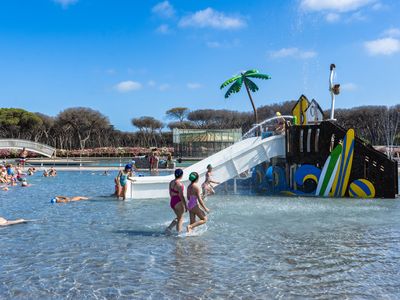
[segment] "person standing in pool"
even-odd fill
[[[20,157],[19,162],[21,163],[22,167],[23,168],[24,168],[26,161],[27,155],[28,157],[28,152],[25,147],[24,147],[20,153],[19,155]]]
[[[183,174],[183,169],[175,169],[175,179],[169,183],[170,205],[171,209],[175,212],[176,217],[167,228],[167,231],[171,231],[173,227],[177,226],[176,227],[177,231],[180,232],[182,231],[183,221],[183,216],[185,212],[188,209],[184,195],[184,186],[181,181]]]
[[[190,224],[186,227],[189,234],[192,230],[192,229],[198,226],[205,224],[208,220],[205,212],[208,213],[209,209],[205,205],[201,195],[201,190],[197,183],[199,179],[199,176],[197,172],[192,172],[189,176],[190,184],[188,187],[187,194],[188,204],[188,208],[190,215]],[[196,215],[200,220],[196,222]],[[201,206],[204,210],[204,211],[200,208]]]
[[[220,182],[214,181],[212,177],[212,171],[213,169],[211,164],[210,163],[207,167],[207,171],[205,177],[205,181],[202,185],[202,192],[204,197],[206,197],[209,195],[214,195],[215,193],[215,191],[212,184],[220,184]]]
[[[117,176],[118,192],[118,197],[122,197],[124,201],[126,198],[127,185],[129,178],[133,176],[132,170],[132,166],[131,164],[127,164],[124,169],[124,170],[119,171],[118,175]]]

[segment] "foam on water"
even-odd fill
[[[0,215],[10,219],[18,218],[35,219],[39,221],[3,228],[0,232],[0,299],[111,298],[147,298],[151,299],[178,298],[379,298],[397,298],[399,294],[400,270],[400,203],[393,200],[371,200],[233,196],[229,195],[210,197],[207,203],[212,212],[206,225],[198,227],[189,235],[166,235],[164,231],[174,217],[168,199],[119,201],[107,196],[113,192],[112,176],[96,176],[83,172],[59,172],[58,178],[29,177],[29,181],[36,184],[28,188],[16,187],[7,192],[0,193]],[[59,194],[68,196],[93,195],[93,200],[62,204],[50,204],[48,200]],[[189,220],[186,215],[184,229]]]

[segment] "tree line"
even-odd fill
[[[25,139],[46,144],[56,148],[69,150],[105,147],[172,147],[172,129],[176,128],[187,129],[218,129],[241,128],[244,133],[253,126],[254,118],[252,112],[241,112],[230,110],[219,110],[209,109],[191,110],[185,107],[177,107],[169,109],[166,113],[166,117],[171,121],[167,124],[150,116],[145,116],[131,119],[135,132],[126,132],[115,129],[107,117],[98,111],[84,107],[76,107],[63,110],[55,117],[36,112],[29,112],[25,110],[16,108],[0,108],[0,137]],[[354,128],[357,135],[374,145],[398,145],[400,141],[400,104],[391,107],[381,106],[364,106],[347,109],[336,109],[336,117],[339,124],[346,128]],[[288,115],[297,101],[288,101],[259,107],[257,110],[259,121],[274,116],[277,111]],[[325,111],[325,116],[329,117],[329,111]]]

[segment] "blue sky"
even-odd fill
[[[0,17],[0,106],[5,107],[18,107],[54,116],[63,109],[76,106],[91,107],[105,114],[118,129],[132,131],[131,118],[150,115],[167,122],[164,112],[174,106],[186,106],[192,109],[206,108],[242,110],[250,111],[251,107],[245,93],[236,94],[227,101],[218,87],[224,80],[241,71],[254,68],[272,76],[272,80],[259,82],[260,91],[253,96],[257,106],[299,98],[302,93],[317,100],[325,110],[330,107],[328,88],[329,65],[333,62],[337,65],[336,81],[342,85],[342,93],[337,99],[337,107],[349,107],[374,104],[391,105],[400,103],[398,70],[400,70],[400,2],[396,0],[295,0],[270,1],[196,0],[142,1],[138,0],[6,0],[1,2]]]

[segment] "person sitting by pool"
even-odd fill
[[[6,226],[18,224],[29,222],[27,220],[23,219],[12,220],[8,220],[2,217],[0,217],[0,226]]]
[[[188,208],[190,215],[190,224],[186,227],[189,234],[192,230],[192,229],[198,226],[205,224],[207,221],[207,216],[204,214],[209,212],[209,209],[205,205],[202,198],[201,194],[201,190],[197,183],[199,179],[199,174],[196,172],[192,172],[189,176],[190,184],[188,187],[187,194],[188,204]],[[196,222],[196,216],[201,219]],[[204,211],[199,207],[201,206],[204,210]]]
[[[51,198],[51,203],[63,203],[79,201],[84,200],[89,200],[90,198],[82,196],[67,197],[65,196],[57,196],[52,199]]]
[[[182,231],[183,221],[183,216],[185,212],[188,209],[184,195],[184,186],[181,182],[183,175],[183,169],[176,169],[174,174],[176,178],[169,183],[170,205],[171,209],[175,212],[176,217],[167,228],[167,232],[171,231],[173,227],[177,226],[176,227],[177,231],[180,232]]]
[[[7,172],[5,167],[3,165],[0,170],[0,183],[7,183],[8,179],[7,181]]]
[[[118,197],[122,197],[124,201],[126,199],[126,195],[127,187],[128,180],[133,180],[128,178],[133,176],[132,170],[132,166],[131,164],[127,164],[124,169],[124,170],[119,171],[119,172],[116,178],[117,178],[118,190]]]
[[[215,193],[215,191],[212,184],[220,184],[220,182],[214,181],[212,177],[212,171],[213,169],[211,164],[210,163],[207,167],[207,171],[205,176],[205,180],[203,184],[202,183],[203,196],[206,197],[209,195],[214,195]]]
[[[281,135],[285,133],[285,127],[286,123],[284,118],[282,116],[280,112],[276,112],[276,116],[278,117],[277,122],[277,124],[274,131],[276,135]]]

